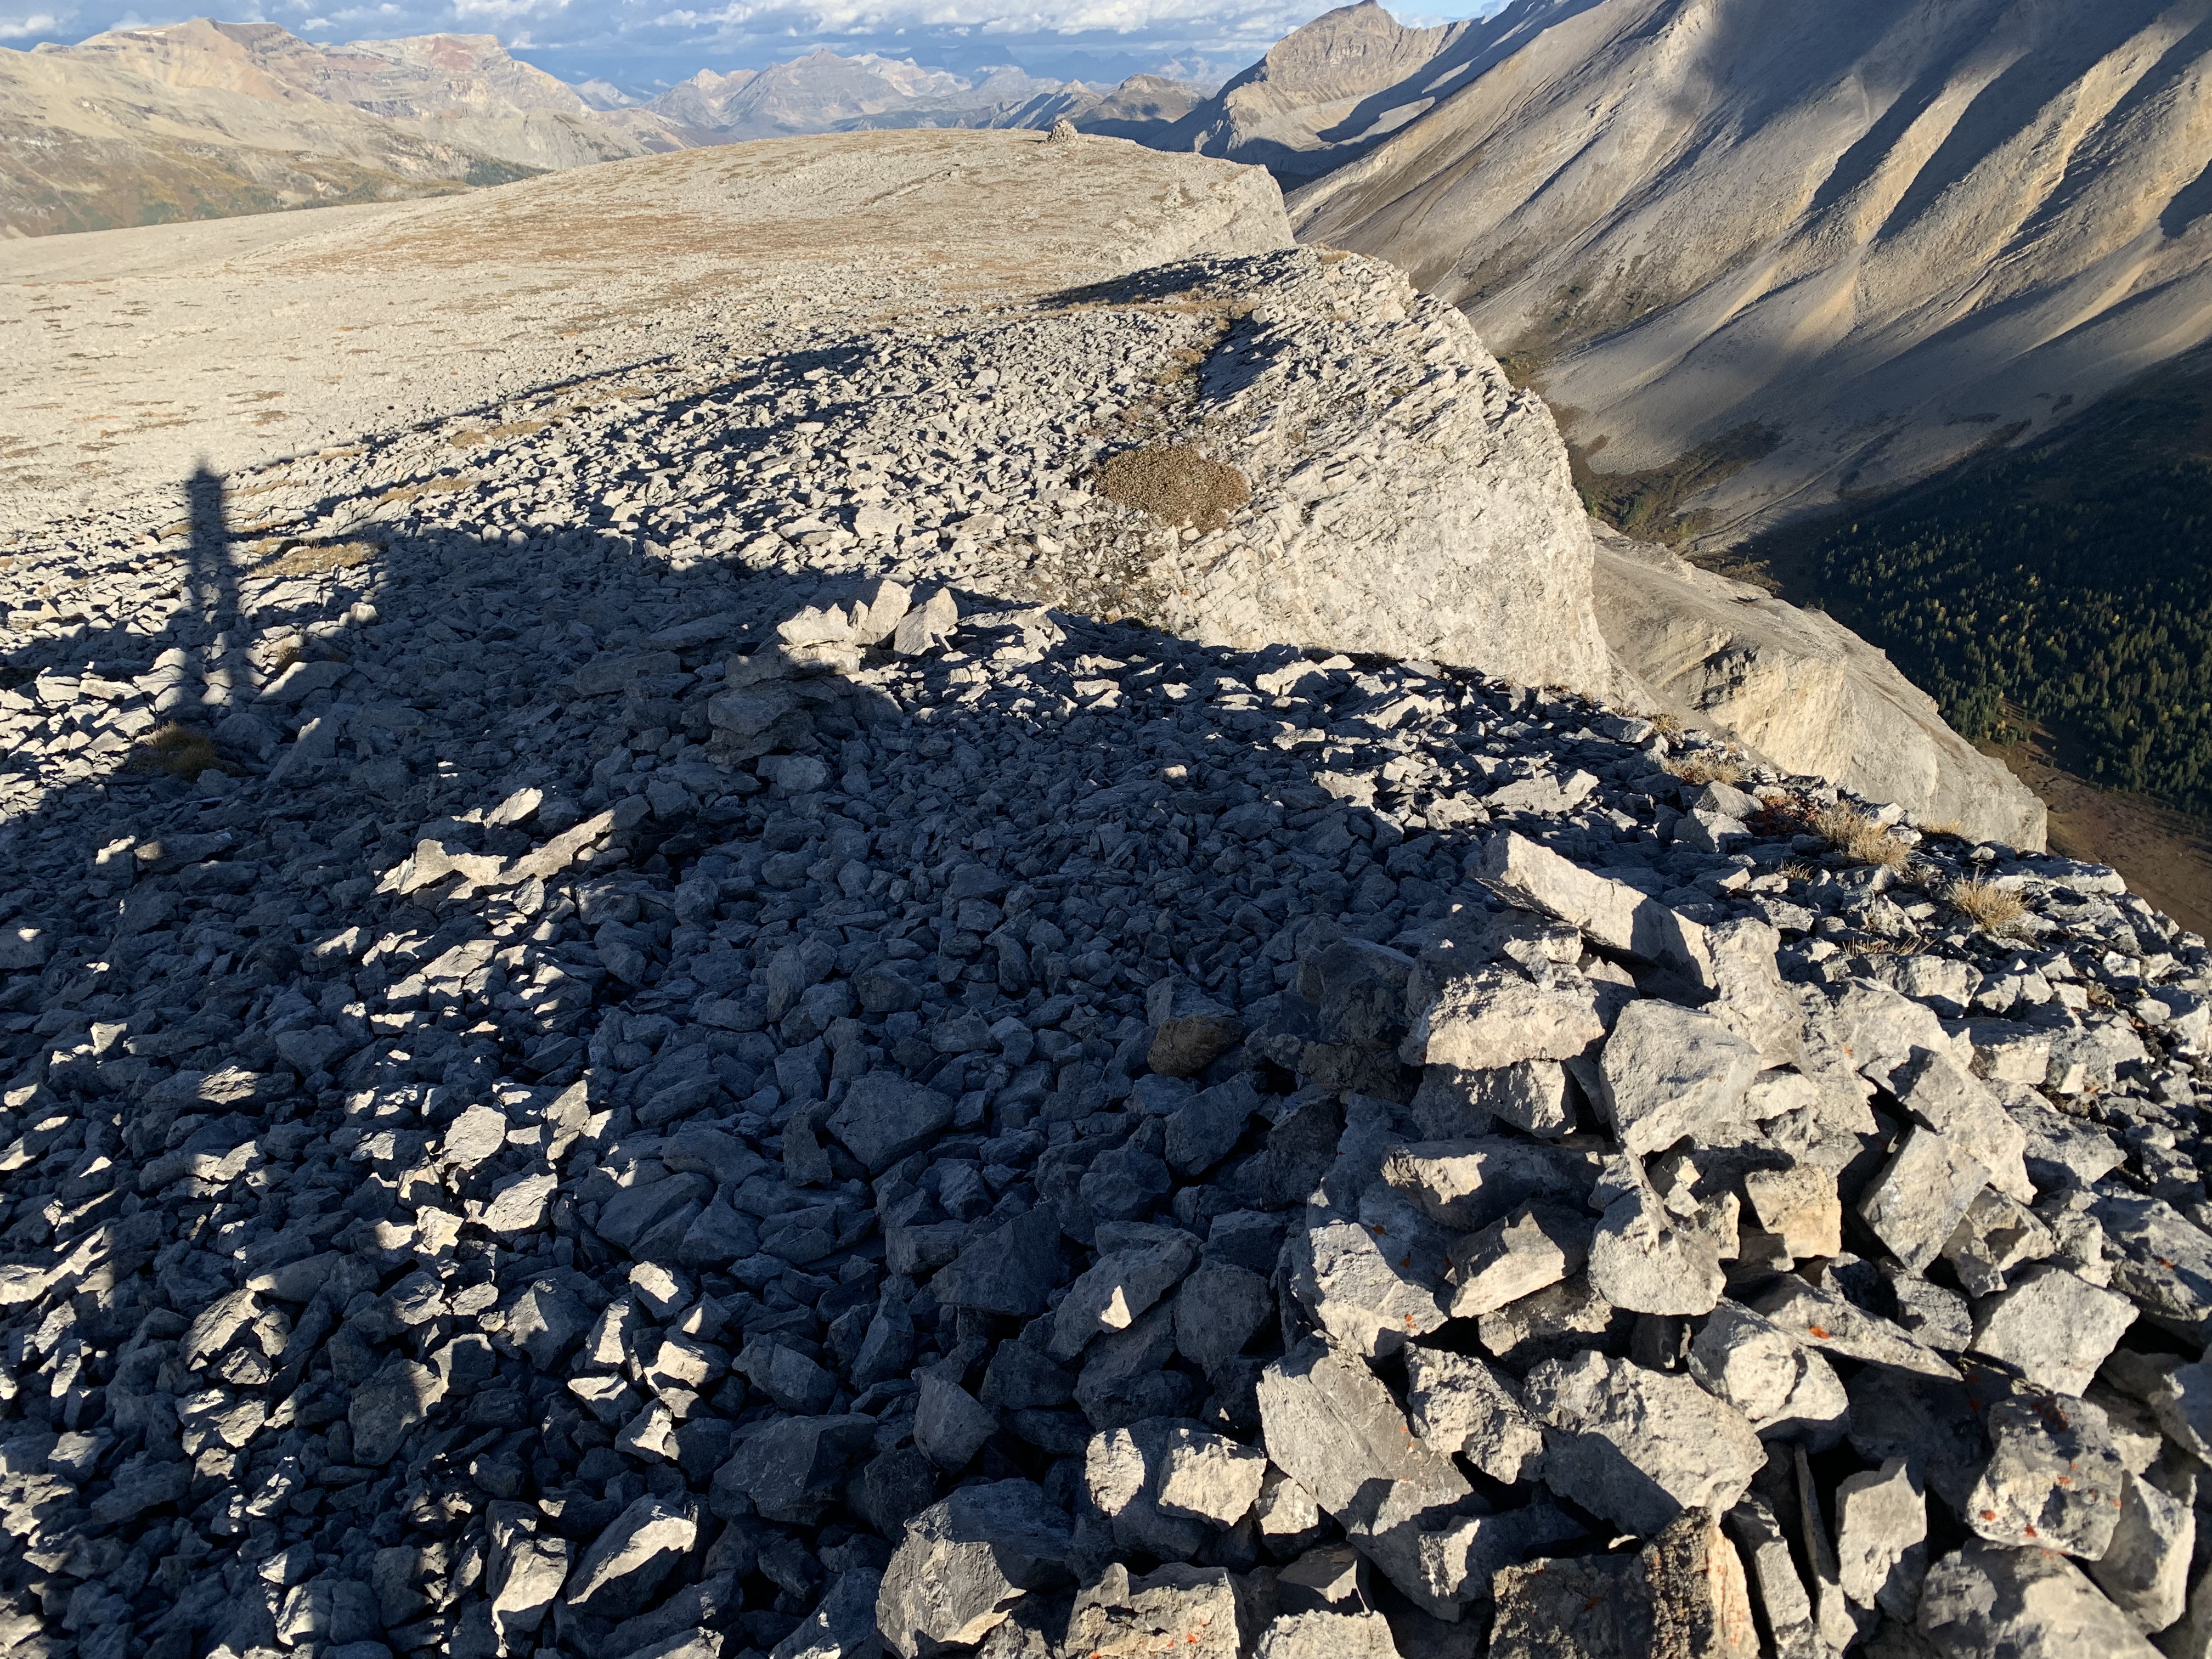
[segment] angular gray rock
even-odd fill
[[[1847,1476],[1838,1485],[1836,1499],[1838,1581],[1843,1592],[1861,1608],[1877,1609],[1899,1621],[1909,1620],[1917,1607],[1928,1565],[1926,1498],[1919,1480],[1905,1459],[1892,1458],[1877,1469]]]
[[[2087,1565],[2087,1571],[2101,1589],[2148,1634],[2166,1631],[2180,1620],[2188,1605],[2189,1577],[2197,1530],[2192,1480],[2182,1480],[2180,1494],[2170,1493],[2139,1472],[2130,1472],[2122,1510],[2111,1541],[2102,1556]]]
[[[1691,1377],[1655,1372],[1623,1360],[1586,1351],[1571,1360],[1547,1360],[1531,1371],[1523,1388],[1526,1409],[1549,1430],[1543,1480],[1552,1489],[1631,1532],[1655,1535],[1688,1508],[1724,1512],[1741,1496],[1766,1455],[1755,1431],[1742,1414],[1708,1395]]]
[[[1113,1236],[1119,1248],[1109,1250],[1075,1280],[1056,1310],[1048,1351],[1062,1362],[1076,1358],[1095,1335],[1125,1328],[1174,1287],[1198,1259],[1199,1240],[1177,1229],[1124,1226]]]
[[[1402,1412],[1378,1379],[1357,1361],[1308,1347],[1267,1365],[1258,1383],[1258,1403],[1269,1458],[1343,1525],[1351,1540],[1407,1593],[1422,1600],[1430,1594],[1420,1558],[1420,1536],[1438,1528],[1472,1490],[1449,1458],[1415,1437]]]
[[[930,1461],[948,1472],[958,1472],[971,1462],[999,1425],[995,1414],[959,1386],[936,1375],[925,1373],[920,1381],[920,1389],[913,1428],[915,1445]]]
[[[1334,1343],[1369,1357],[1386,1356],[1445,1323],[1446,1313],[1438,1297],[1444,1279],[1443,1240],[1417,1209],[1385,1185],[1371,1188],[1356,1218],[1332,1210],[1310,1206],[1303,1227],[1293,1228],[1285,1251],[1291,1290]]]
[[[1388,1621],[1380,1612],[1319,1608],[1279,1615],[1261,1632],[1254,1650],[1254,1659],[1401,1659]]]
[[[1858,1213],[1904,1266],[1917,1273],[1935,1261],[1965,1217],[1976,1195],[1989,1183],[1989,1170],[1964,1147],[1938,1131],[1919,1125],[1909,1129],[1898,1152],[1860,1202]]]
[[[596,1617],[619,1620],[638,1613],[652,1602],[654,1593],[690,1549],[697,1533],[697,1520],[689,1507],[647,1495],[637,1499],[616,1517],[581,1554],[568,1580],[562,1600],[566,1605]]]
[[[1586,984],[1540,985],[1506,969],[1490,969],[1447,980],[1414,1020],[1400,1053],[1407,1065],[1437,1065],[1465,1070],[1490,1070],[1537,1060],[1560,1060],[1576,1056],[1605,1034],[1597,997]]]
[[[1135,1659],[1135,1656],[1173,1652],[1201,1659],[1237,1659],[1243,1648],[1243,1624],[1236,1582],[1226,1570],[1169,1564],[1145,1576],[1133,1577],[1124,1565],[1114,1564],[1077,1593],[1068,1617],[1066,1653],[1097,1654],[1103,1659]]]
[[[1966,1499],[1964,1518],[1971,1529],[1992,1543],[2061,1550],[2094,1562],[2106,1553],[2124,1506],[2124,1486],[2130,1475],[2103,1409],[2087,1401],[2038,1397],[2002,1400],[1990,1406],[1984,1419],[1991,1449],[1989,1462]]]
[[[1582,1271],[1588,1260],[1594,1226],[1588,1216],[1549,1205],[1523,1206],[1510,1215],[1455,1242],[1449,1248],[1453,1286],[1446,1310],[1453,1318],[1480,1317]]]
[[[1462,1456],[1489,1478],[1510,1485],[1540,1477],[1546,1448],[1540,1427],[1522,1407],[1516,1387],[1479,1358],[1413,1343],[1405,1351],[1407,1410],[1416,1437],[1443,1455]]]
[[[1067,1517],[1033,1484],[1015,1479],[963,1487],[913,1517],[882,1578],[876,1604],[877,1626],[884,1642],[903,1659],[981,1640],[1024,1594],[1066,1577],[1073,1540]]]
[[[2124,1296],[2092,1285],[2062,1267],[2039,1264],[2024,1269],[2010,1287],[1976,1305],[1972,1351],[2014,1369],[2034,1387],[2058,1395],[2078,1397],[2085,1394],[2097,1370],[2136,1317],[2136,1309]]]
[[[952,1121],[956,1103],[940,1093],[913,1085],[892,1073],[879,1071],[854,1080],[843,1102],[826,1121],[826,1126],[873,1176],[932,1140]]]
[[[1980,1656],[2017,1655],[2022,1659],[2057,1659],[2092,1654],[2113,1659],[2153,1659],[2158,1653],[2129,1616],[2106,1598],[2075,1565],[2050,1548],[2012,1547],[1976,1538],[1929,1569],[1916,1617],[1916,1629],[1943,1659],[1980,1659]]]
[[[1639,1185],[1609,1205],[1592,1235],[1588,1261],[1589,1279],[1595,1291],[1614,1306],[1637,1313],[1678,1316],[1702,1315],[1712,1310],[1726,1282],[1719,1258],[1724,1246],[1734,1255],[1735,1237],[1723,1240],[1704,1226],[1674,1216],[1648,1188]]]
[[[1599,1066],[1604,1090],[1601,1103],[1624,1149],[1635,1155],[1658,1152],[1692,1132],[1712,1138],[1722,1126],[1745,1121],[1747,1091],[1760,1065],[1757,1049],[1715,1018],[1656,1000],[1631,1002],[1607,1039]]]
[[[1846,1432],[1850,1407],[1844,1386],[1824,1355],[1809,1350],[1774,1322],[1738,1304],[1722,1300],[1690,1344],[1686,1364],[1690,1375],[1708,1391],[1741,1413],[1759,1434],[1804,1442],[1817,1450],[1836,1443]]]

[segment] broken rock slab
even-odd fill
[[[1447,980],[1415,1019],[1400,1049],[1400,1060],[1412,1066],[1438,1065],[1466,1071],[1489,1071],[1533,1060],[1562,1060],[1577,1056],[1606,1033],[1596,990],[1577,975],[1542,985],[1504,967],[1491,967]]]
[[[981,1641],[1025,1593],[1064,1577],[1073,1546],[1068,1516],[1032,1483],[1017,1479],[963,1487],[913,1517],[883,1577],[876,1606],[877,1624],[883,1638],[902,1659],[921,1659],[942,1649]]]
[[[1501,1121],[1534,1135],[1552,1139],[1571,1133],[1576,1122],[1564,1066],[1558,1061],[1534,1060],[1500,1067],[1473,1071],[1443,1065],[1428,1066],[1410,1109],[1425,1132],[1442,1139],[1482,1133],[1492,1121]]]
[[[1528,1206],[1448,1247],[1452,1287],[1448,1310],[1453,1318],[1480,1317],[1582,1271],[1588,1260],[1594,1223],[1586,1214],[1551,1205]]]
[[[1747,1092],[1762,1062],[1756,1048],[1716,1018],[1655,999],[1633,1001],[1622,1012],[1601,1055],[1601,1107],[1626,1152],[1639,1156],[1660,1151],[1690,1133],[1714,1139],[1723,1125],[1747,1123]]]
[[[1943,1134],[1981,1164],[1997,1189],[2022,1205],[2032,1205],[2039,1195],[2025,1169],[2026,1132],[2015,1124],[1988,1088],[1945,1054],[1917,1048],[1907,1064],[1891,1073],[1891,1087],[1901,1103],[1922,1122]]]
[[[1836,1353],[1844,1358],[1953,1382],[1960,1381],[1960,1373],[1948,1360],[1893,1322],[1868,1312],[1833,1292],[1817,1287],[1794,1275],[1784,1274],[1750,1297],[1747,1305],[1814,1353]]]
[[[1125,1329],[1182,1279],[1198,1257],[1199,1241],[1182,1230],[1136,1224],[1108,1224],[1098,1230],[1105,1253],[1073,1284],[1056,1311],[1048,1350],[1056,1360],[1073,1360],[1093,1338],[1107,1332]]]
[[[1766,1456],[1756,1431],[1741,1413],[1710,1395],[1690,1377],[1650,1370],[1626,1360],[1587,1351],[1571,1358],[1547,1360],[1531,1371],[1522,1390],[1526,1409],[1548,1429],[1544,1482],[1561,1495],[1638,1535],[1654,1536],[1688,1508],[1724,1512],[1741,1496]]]
[[[2112,1270],[2111,1287],[2130,1297],[2154,1322],[2200,1343],[2212,1338],[2212,1238],[2162,1200],[2144,1195],[2115,1181],[2099,1183],[2090,1214],[2101,1226]]]
[[[1915,1627],[1942,1659],[2163,1659],[2130,1616],[2106,1597],[2079,1567],[2053,1549],[2036,1547],[2014,1547],[1976,1538],[1930,1569],[1921,1595]]]
[[[1379,1612],[1316,1608],[1299,1613],[1279,1614],[1261,1632],[1254,1651],[1255,1659],[1401,1659],[1388,1620]]]
[[[1243,1620],[1237,1582],[1226,1570],[1170,1563],[1146,1576],[1133,1577],[1124,1565],[1115,1563],[1078,1593],[1068,1620],[1066,1653],[1096,1656],[1096,1659],[1146,1659],[1170,1652],[1193,1659],[1239,1659]]]
[[[1417,1143],[1392,1150],[1382,1161],[1381,1177],[1443,1227],[1476,1233],[1533,1202],[1548,1202],[1571,1211],[1580,1209],[1595,1187],[1604,1156],[1592,1146],[1548,1145],[1495,1136],[1460,1140]]]
[[[1576,927],[1596,944],[1678,972],[1701,987],[1710,984],[1711,952],[1703,927],[1633,886],[1582,868],[1553,850],[1511,831],[1493,835],[1485,845],[1476,872],[1485,882],[1516,902]]]
[[[1422,1533],[1439,1529],[1473,1490],[1449,1459],[1418,1437],[1382,1381],[1357,1360],[1310,1346],[1267,1365],[1258,1383],[1258,1401],[1268,1457],[1344,1526],[1352,1542],[1407,1593],[1426,1604],[1432,1601],[1419,1550]]]
[[[1235,1011],[1212,999],[1184,978],[1171,975],[1154,982],[1146,994],[1146,1008],[1152,1036],[1146,1060],[1152,1072],[1162,1077],[1194,1078],[1244,1040],[1245,1026]]]
[[[1907,1460],[1893,1457],[1877,1469],[1844,1477],[1837,1488],[1838,1581],[1845,1595],[1862,1608],[1877,1609],[1900,1621],[1909,1620],[1917,1607],[1927,1569],[1927,1509],[1921,1481]]]
[[[1972,1531],[1995,1543],[2062,1550],[2093,1562],[2106,1552],[2123,1508],[2128,1470],[2102,1408],[2087,1401],[2041,1395],[1997,1401],[1988,1408],[1984,1420],[1992,1449],[1989,1462],[1968,1497],[1964,1517]]]

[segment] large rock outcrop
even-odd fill
[[[1252,502],[1222,531],[1177,544],[1147,568],[1162,620],[1178,632],[1249,648],[1278,641],[1479,665],[1524,684],[1610,691],[1620,684],[1591,608],[1591,540],[1550,412],[1539,398],[1514,389],[1462,315],[1413,289],[1400,272],[1379,262],[1299,251],[1231,275],[1220,291],[1246,309],[1206,364],[1186,420],[1194,436],[1229,428],[1243,440],[1224,447],[1251,481]]]
[[[1870,799],[1905,804],[1918,817],[2015,846],[2039,849],[2046,840],[2044,805],[2000,762],[1982,754],[1948,726],[1936,704],[1873,647],[1824,612],[1796,608],[1757,589],[1697,568],[1662,548],[1634,543],[1599,525],[1593,575],[1598,623],[1625,671],[1640,681],[1652,707],[1719,732],[1796,770],[1827,776]]]

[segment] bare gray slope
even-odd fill
[[[1465,309],[1500,353],[1524,355],[1581,445],[1608,471],[1639,471],[1755,422],[1779,439],[1771,454],[1694,500],[1728,537],[1797,510],[1918,477],[1992,439],[2019,440],[2138,371],[2212,335],[2204,133],[2212,106],[2203,5],[2127,0],[2087,8],[1999,0],[1887,0],[1819,9],[1765,0],[1523,0],[1461,43],[1476,71],[1449,97],[1366,155],[1298,191],[1291,204],[1302,236],[1387,257]]]
[[[2043,847],[2047,830],[2045,805],[1999,761],[1981,754],[1947,725],[1935,701],[1911,683],[1879,650],[1822,611],[1801,610],[1760,591],[1698,568],[1660,548],[1635,544],[1599,525],[1593,574],[1595,607],[1603,637],[1626,672],[1641,683],[1651,706],[1875,799],[1909,802],[1925,822],[1960,825],[1978,836],[2020,847]]]

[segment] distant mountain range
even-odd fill
[[[872,54],[848,58],[825,49],[761,70],[707,71],[642,101],[604,80],[573,86],[514,58],[491,36],[439,35],[329,46],[306,41],[272,24],[198,21],[163,27],[117,29],[70,46],[0,52],[0,235],[33,235],[442,193],[575,166],[699,145],[871,127],[1045,127],[1067,118],[1085,130],[1135,138],[1165,130],[1201,105],[1202,88],[1144,75],[1110,90],[1037,78],[1007,65],[972,78]]]

